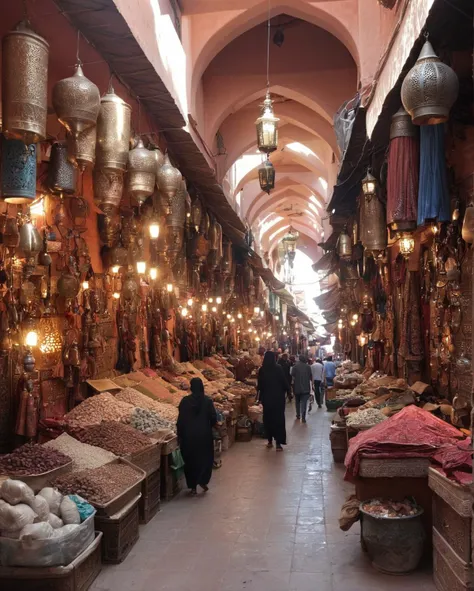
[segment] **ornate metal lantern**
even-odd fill
[[[269,93],[268,90],[262,107],[262,114],[256,121],[257,137],[258,149],[262,152],[268,154],[276,150],[278,145],[278,125],[279,119],[274,115],[273,108],[273,102]]]
[[[76,189],[76,169],[69,159],[67,146],[67,142],[56,142],[52,145],[48,171],[48,186],[53,193],[59,193],[74,194]]]
[[[401,92],[402,103],[412,118],[413,123],[417,125],[432,125],[446,122],[449,118],[449,112],[458,95],[459,83],[456,73],[450,67],[442,62],[436,54],[430,42],[426,40],[415,66],[410,70],[403,82]]]
[[[377,181],[375,177],[371,174],[368,169],[366,176],[362,181],[362,189],[365,196],[371,196],[376,195]]]
[[[228,239],[224,237],[223,240],[223,255],[221,265],[222,274],[227,277],[231,275],[233,270],[233,255],[232,242]]]
[[[289,261],[292,267],[295,257],[296,253],[296,245],[299,237],[299,233],[291,226],[290,227],[287,234],[283,237],[282,242],[284,246],[286,255]]]
[[[168,209],[167,213],[170,214],[172,206],[172,201],[180,187],[182,176],[179,170],[172,165],[167,153],[164,158],[164,162],[157,174],[157,185],[159,189],[168,199]]]
[[[415,242],[413,234],[406,232],[400,237],[399,244],[400,252],[405,258],[409,258],[410,255],[414,252],[415,246]]]
[[[53,88],[52,97],[53,106],[56,112],[59,122],[67,129],[69,133],[75,136],[96,125],[101,102],[99,89],[94,83],[84,76],[81,64],[77,64],[74,75],[57,82]]]
[[[186,185],[184,180],[182,180],[180,189],[178,190],[173,198],[171,205],[171,213],[167,218],[166,238],[167,252],[169,258],[174,262],[181,251],[182,251],[184,243],[184,232],[186,216],[185,206],[186,202]]]
[[[97,128],[95,125],[76,135],[68,135],[68,149],[69,159],[78,166],[80,170],[84,171],[88,167],[93,168],[95,163],[96,151]]]
[[[156,176],[156,165],[157,159],[156,155],[157,151],[150,151],[145,147],[141,138],[139,138],[135,148],[130,151],[128,157],[128,189],[130,193],[138,202],[141,205],[154,191]]]
[[[191,223],[194,228],[196,232],[198,232],[201,224],[201,220],[203,215],[203,209],[201,201],[197,198],[192,200],[191,209]]]
[[[158,174],[160,170],[164,163],[164,155],[160,149],[156,148],[151,151],[154,153],[156,163],[155,178],[156,179],[158,178]]]
[[[111,85],[108,91],[101,99],[100,109],[97,124],[97,134],[96,157],[97,166],[103,169],[108,169],[121,171],[125,171],[127,165],[128,159],[130,135],[130,128],[131,110],[130,106],[117,95]]]
[[[20,140],[9,140],[3,139],[2,146],[2,160],[1,191],[2,197],[6,202],[16,204],[29,203],[36,198],[36,148],[35,143],[27,146]]]
[[[2,46],[2,116],[3,132],[6,137],[12,139],[20,139],[27,145],[41,141],[46,138],[47,108],[47,90],[49,45],[44,39],[31,30],[28,22],[22,20],[15,29],[4,36]]]
[[[267,160],[258,168],[259,182],[261,190],[269,194],[275,186],[275,170],[271,161],[267,157]]]
[[[337,244],[337,252],[340,258],[347,259],[351,258],[352,254],[352,242],[351,238],[347,232],[347,228],[345,227],[339,236]]]
[[[109,213],[119,208],[122,197],[124,185],[124,175],[121,171],[105,170],[96,167],[93,174],[94,202],[105,213]]]
[[[387,230],[385,220],[385,216],[384,207],[376,195],[362,196],[362,204],[360,213],[361,225],[361,241],[366,250],[377,253],[385,249],[387,245]]]

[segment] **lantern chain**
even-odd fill
[[[270,58],[270,48],[271,26],[271,0],[268,0],[268,11],[267,34],[267,90],[269,90],[270,84],[269,80]]]

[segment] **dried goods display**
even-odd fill
[[[42,445],[44,447],[56,450],[62,452],[72,459],[73,463],[72,468],[73,471],[79,471],[87,469],[93,469],[115,460],[117,456],[110,452],[99,447],[86,444],[79,441],[65,432],[56,439]]]
[[[116,396],[117,399],[130,404],[135,407],[147,409],[155,412],[164,419],[172,423],[176,422],[178,415],[177,408],[171,405],[157,401],[133,388],[127,387],[120,391]]]
[[[123,456],[138,452],[152,445],[151,439],[131,427],[127,425],[111,421],[105,421],[100,424],[73,430],[72,435],[81,442],[100,447],[119,456]]]
[[[370,409],[360,410],[349,415],[346,420],[348,426],[359,428],[370,427],[375,425],[387,419],[387,417],[381,411],[377,409],[372,408]]]
[[[131,466],[120,463],[113,463],[95,469],[72,473],[57,479],[53,484],[64,494],[77,494],[83,497],[89,502],[93,504],[105,504],[119,495],[142,478],[141,473]]]
[[[361,505],[362,509],[368,513],[376,517],[400,518],[410,516],[417,515],[420,511],[419,507],[414,502],[407,500],[400,502],[390,500],[375,499],[365,502]]]
[[[160,430],[165,429],[173,431],[176,431],[176,423],[168,421],[153,411],[137,407],[134,409],[130,418],[127,422],[134,428],[143,433],[148,435]]]
[[[133,406],[117,399],[107,391],[98,395],[93,396],[85,400],[66,415],[65,419],[72,428],[83,427],[99,423],[103,421],[121,421],[130,417],[133,410]]]
[[[71,462],[71,458],[65,454],[57,450],[47,448],[41,445],[33,444],[25,444],[11,453],[0,457],[0,474],[7,474],[11,476],[31,476],[41,474],[55,469],[65,465]]]

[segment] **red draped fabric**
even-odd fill
[[[397,137],[391,140],[389,148],[387,179],[387,224],[399,223],[413,222],[413,228],[416,228],[419,178],[419,169],[420,155],[418,138],[412,137]]]

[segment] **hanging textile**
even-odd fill
[[[422,126],[420,130],[420,175],[418,209],[418,226],[424,225],[429,220],[436,220],[440,222],[450,221],[450,202],[449,198],[445,152],[444,136],[445,132],[443,124]]]
[[[392,122],[390,130],[390,139],[387,175],[387,224],[395,231],[407,231],[416,229],[419,178],[419,169],[420,157],[418,133],[409,116],[402,107],[392,118]]]
[[[398,352],[399,362],[398,366],[403,370],[406,376],[408,371],[407,365],[407,361],[421,361],[424,357],[424,346],[422,332],[422,328],[421,313],[419,301],[419,281],[416,273],[407,271],[402,296],[401,325],[400,344]]]

